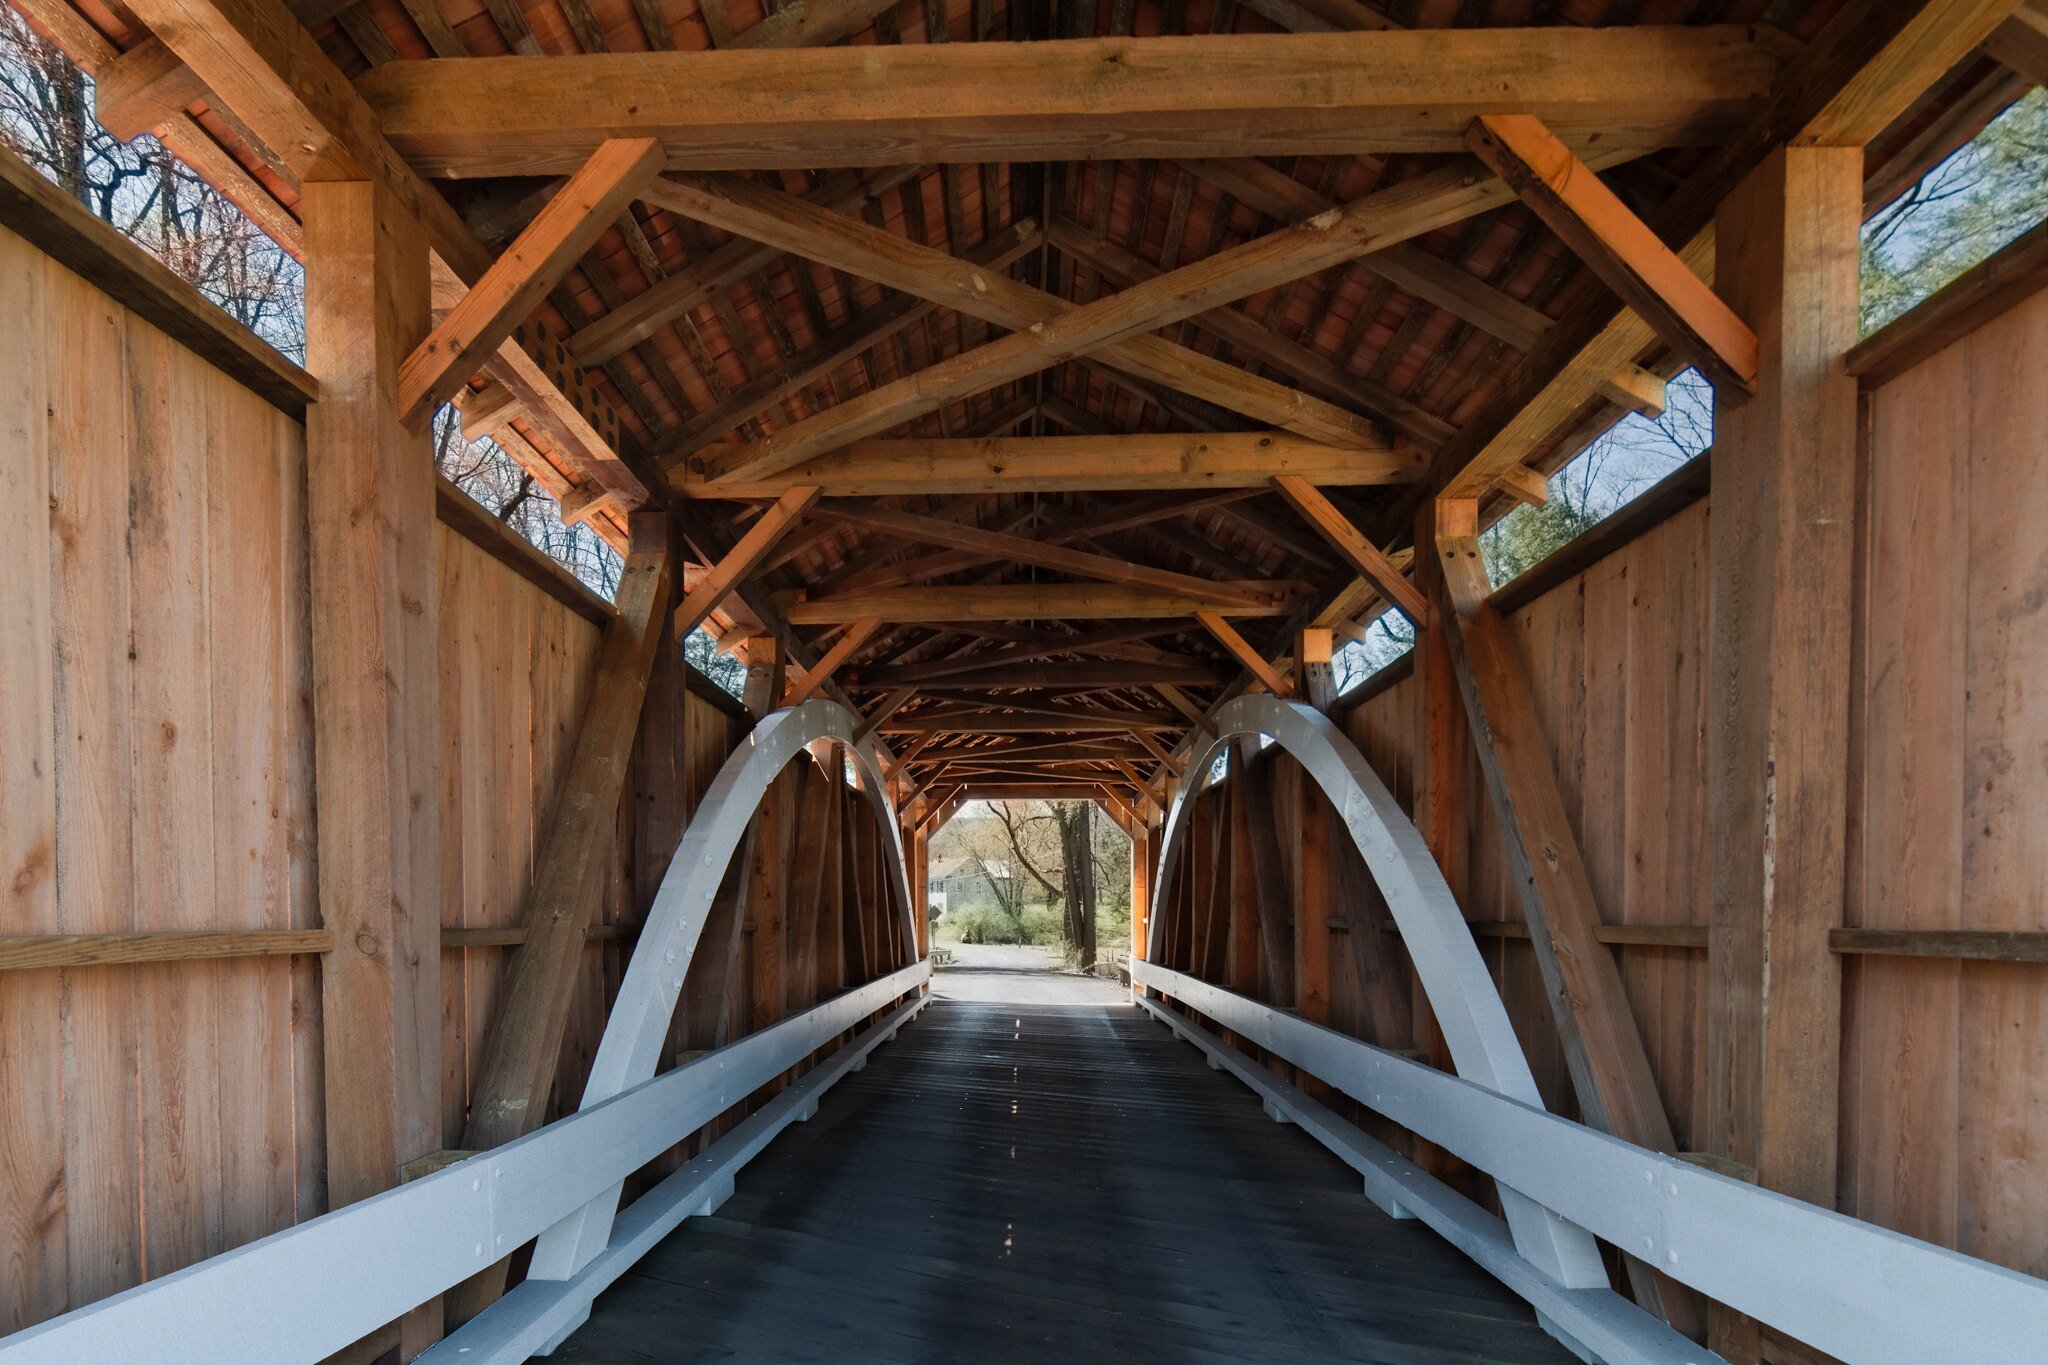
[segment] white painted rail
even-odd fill
[[[616,998],[577,1113],[442,1171],[238,1248],[0,1340],[0,1365],[219,1365],[317,1363],[537,1239],[528,1280],[435,1350],[434,1360],[515,1361],[548,1348],[586,1318],[592,1297],[692,1211],[712,1205],[730,1190],[732,1174],[785,1126],[814,1112],[818,1096],[925,1006],[929,962],[916,962],[659,1076],[653,1075],[695,949],[719,885],[769,782],[812,743],[826,740],[848,753],[881,829],[887,881],[909,945],[917,942],[898,826],[872,746],[853,740],[857,717],[837,703],[819,700],[769,715],[741,742],[703,797],[664,876]],[[871,1015],[893,1006],[889,1014],[620,1215],[621,1185],[632,1172]]]
[[[867,1016],[925,987],[930,965],[922,960],[489,1152],[0,1340],[0,1365],[241,1365],[317,1362],[493,1264]]]
[[[1454,1154],[1593,1234],[1650,1262],[1671,1277],[1852,1365],[2041,1365],[2048,1360],[2048,1282],[1720,1175],[1629,1143],[1157,964],[1133,962],[1133,986],[1157,990]],[[1377,1196],[1424,1217],[1456,1244],[1483,1234],[1495,1245],[1480,1261],[1544,1313],[1555,1308],[1561,1286],[1519,1256],[1503,1262],[1503,1230],[1428,1212],[1442,1203],[1441,1186],[1419,1170],[1383,1166]],[[1635,1358],[1658,1361],[1717,1359],[1695,1347]],[[1151,1002],[1140,1002],[1186,1036],[1196,1026]]]

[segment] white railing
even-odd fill
[[[1329,719],[1310,707],[1264,695],[1244,695],[1225,704],[1213,716],[1213,733],[1197,736],[1186,770],[1191,779],[1178,791],[1165,823],[1151,906],[1168,907],[1195,798],[1216,754],[1235,738],[1267,739],[1285,748],[1326,795],[1384,897],[1459,1075],[1511,1099],[1542,1108],[1540,1094],[1504,1005],[1455,899],[1418,831],[1357,749]],[[1538,1202],[1505,1187],[1500,1195],[1515,1249],[1549,1281],[1570,1290],[1606,1290],[1609,1278],[1593,1237]],[[1150,935],[1150,958],[1157,964],[1165,937],[1156,927]]]
[[[517,1362],[550,1349],[586,1318],[593,1297],[691,1213],[708,1212],[731,1193],[733,1173],[788,1124],[811,1116],[821,1093],[926,1006],[929,962],[919,961],[663,1074],[654,1074],[694,951],[725,872],[771,780],[810,745],[824,740],[848,752],[881,829],[889,885],[912,952],[917,939],[896,817],[871,745],[853,740],[857,716],[822,699],[772,714],[742,741],[700,801],[654,899],[612,1009],[577,1112],[500,1148],[0,1340],[0,1365],[168,1362],[208,1365],[316,1363],[487,1268],[530,1240],[537,1242],[527,1280],[421,1358],[470,1364]],[[889,1012],[624,1211],[617,1210],[624,1180],[646,1163],[878,1011]]]
[[[486,1153],[0,1340],[3,1365],[163,1362],[215,1365],[317,1362],[494,1264],[862,1020],[905,996],[912,997],[778,1100],[784,1106],[774,1127],[807,1116],[820,1091],[924,1006],[929,965],[919,961]],[[756,1150],[767,1140],[758,1127],[752,1135],[728,1134],[724,1157],[677,1186],[687,1167],[634,1205],[643,1222],[675,1220],[709,1201],[734,1168],[735,1143]],[[482,1314],[471,1327],[558,1318],[562,1304],[586,1303],[625,1266],[599,1257],[580,1280],[551,1282],[547,1302],[514,1293]],[[463,1361],[524,1359],[524,1354],[461,1354]],[[631,1263],[623,1223],[612,1245]]]
[[[1612,1291],[1564,1287],[1519,1253],[1504,1224],[1179,1013],[1143,996],[1147,988],[1178,1002],[1494,1177],[1497,1182],[1702,1293],[1852,1365],[2037,1365],[2048,1360],[2048,1282],[1717,1174],[1632,1144],[1154,963],[1132,963],[1138,1003],[1261,1093],[1275,1113],[1299,1124],[1364,1175],[1367,1193],[1388,1210],[1416,1216],[1469,1254],[1569,1335],[1610,1365],[1718,1361]]]

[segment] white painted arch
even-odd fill
[[[741,741],[701,799],[657,891],[611,1011],[581,1101],[587,1109],[653,1077],[690,964],[728,866],[772,780],[814,742],[828,741],[851,758],[861,779],[860,788],[883,829],[888,878],[904,920],[905,941],[915,951],[918,938],[897,818],[882,769],[870,742],[855,742],[856,715],[837,702],[819,698],[767,716]],[[529,1278],[568,1280],[605,1250],[622,1191],[616,1186],[542,1234],[535,1248]]]
[[[1545,1107],[1503,1004],[1456,901],[1421,836],[1359,751],[1330,720],[1309,706],[1256,693],[1228,701],[1213,718],[1216,733],[1195,744],[1185,771],[1189,775],[1168,812],[1152,899],[1153,921],[1146,959],[1161,966],[1159,922],[1185,840],[1189,815],[1216,754],[1235,739],[1261,737],[1274,741],[1300,762],[1335,808],[1389,906],[1426,997],[1440,1024],[1458,1076],[1539,1111]],[[1609,1282],[1592,1235],[1503,1184],[1501,1198],[1519,1253],[1561,1285],[1572,1288],[1605,1288]]]

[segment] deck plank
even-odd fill
[[[719,1216],[689,1221],[598,1301],[592,1320],[553,1357],[557,1362],[690,1361],[1185,1360],[1366,1361],[1397,1365],[1546,1365],[1571,1359],[1538,1329],[1527,1307],[1420,1224],[1389,1220],[1364,1198],[1355,1175],[1297,1130],[1273,1124],[1246,1090],[1126,1006],[940,1001],[744,1172]]]

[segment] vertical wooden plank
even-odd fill
[[[2048,616],[2040,533],[2048,497],[2040,472],[2043,430],[2048,430],[2048,399],[2039,380],[2048,358],[2048,297],[2038,293],[1967,342],[1967,383],[1972,399],[1966,446],[1970,535],[1965,666],[1963,905],[1972,929],[2048,931],[2048,901],[2042,896],[2042,830],[2048,827],[2048,794],[2040,780],[2048,747],[2048,705],[2039,694],[2039,680],[2048,675]],[[2048,1000],[2038,965],[1972,962],[1964,967],[1961,1026],[1964,1045],[1957,1061],[1959,1167],[1956,1221],[1961,1249],[2039,1275],[2048,1259],[2040,1231],[2048,1220]]]
[[[436,530],[437,692],[440,753],[437,778],[441,840],[439,909],[442,928],[462,928],[467,922],[470,893],[463,847],[468,776],[476,769],[464,760],[468,736],[463,705],[468,617],[464,594],[469,587],[470,557],[466,540],[444,525]],[[441,1137],[442,1146],[458,1147],[468,1104],[468,1006],[467,979],[469,950],[457,947],[442,950]]]
[[[433,472],[427,442],[398,421],[395,371],[428,327],[427,251],[419,227],[386,190],[366,182],[316,182],[305,186],[308,366],[322,383],[322,401],[308,413],[308,465],[321,905],[336,942],[325,963],[324,1004],[330,1198],[337,1207],[392,1186],[400,1164],[437,1145],[440,1023],[438,710]],[[437,1305],[408,1319],[408,1350],[438,1336]]]
[[[203,433],[208,456],[206,513],[210,593],[205,684],[211,708],[215,906],[211,928],[288,928],[289,860],[286,778],[285,617],[279,471],[262,433],[268,419],[263,404],[226,376],[190,356],[180,359],[199,371],[207,402]],[[290,1033],[290,965],[285,959],[244,959],[213,964],[219,996],[215,1047],[223,1094],[232,1092],[235,1102],[222,1105],[220,1148],[226,1246],[243,1244],[290,1224],[293,1212],[291,1149],[293,1123],[290,1062],[281,1045]]]
[[[324,927],[318,898],[310,583],[308,573],[308,530],[306,445],[303,425],[279,413],[272,418],[272,448],[279,467],[281,541],[287,549],[282,585],[286,612],[285,645],[290,662],[290,722],[287,789],[290,850],[291,923],[294,928]],[[326,1211],[326,1124],[320,960],[308,955],[292,959],[292,1030],[295,1143],[295,1217],[302,1221]]]
[[[58,932],[56,771],[50,724],[52,699],[51,474],[46,410],[50,337],[45,302],[46,269],[40,253],[10,233],[0,231],[0,346],[0,448],[9,452],[19,483],[0,504],[0,566],[11,593],[7,628],[0,631],[0,811],[0,916],[18,932]],[[62,1054],[50,1035],[61,1017],[58,971],[19,972],[0,992],[0,1226],[0,1333],[14,1331],[66,1308],[69,1253],[64,1196],[65,1147]]]
[[[129,470],[125,425],[116,399],[127,390],[124,310],[96,289],[52,263],[46,265],[48,313],[48,446],[55,758],[57,907],[64,933],[118,932],[135,930],[129,749],[130,587],[127,545]],[[141,1173],[133,1157],[138,1143],[137,1022],[132,968],[69,973],[62,1000],[64,1215],[70,1303],[75,1306],[131,1286],[141,1278]],[[10,696],[0,706],[0,716],[24,724],[29,714],[10,709],[27,699]],[[0,759],[9,781],[27,769]],[[24,931],[9,909],[8,931]],[[7,824],[6,799],[0,796],[0,824]]]
[[[1712,1148],[1755,1168],[1764,1186],[1830,1207],[1836,1199],[1841,974],[1826,939],[1842,916],[1851,580],[1855,499],[1856,394],[1839,361],[1856,339],[1862,150],[1854,147],[1777,150],[1723,205],[1717,218],[1718,289],[1761,338],[1763,366],[1754,397],[1717,394],[1713,484],[1717,494],[1713,519],[1713,656],[1717,685],[1710,720],[1709,828],[1711,881],[1709,1066]]]
[[[1962,928],[1965,891],[1967,690],[1980,681],[1997,690],[1997,678],[1971,679],[1971,461],[1961,447],[1971,424],[1970,347],[1953,347],[1877,395],[1866,478],[1859,707],[1862,783],[1849,808],[1862,865],[1848,877],[1847,922],[1863,927]],[[1960,1158],[1962,963],[1868,958],[1845,967],[1843,1207],[1857,1216],[1954,1246]]]
[[[132,493],[130,538],[134,580],[132,744],[136,919],[149,931],[213,928],[215,889],[210,677],[206,652],[209,632],[205,394],[197,364],[161,334],[137,324],[130,327]],[[138,1010],[150,1024],[140,1032],[141,1156],[144,1172],[145,1276],[156,1276],[201,1258],[223,1245],[218,1074],[214,1059],[219,974],[169,963],[137,969]]]

